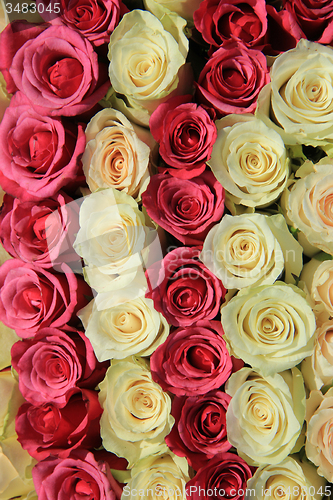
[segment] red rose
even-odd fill
[[[18,259],[8,259],[0,268],[0,320],[7,326],[15,330],[18,336],[25,338],[32,337],[40,328],[48,327],[61,328],[71,321],[78,323],[76,313],[89,302],[86,297],[91,295],[91,289],[81,277],[75,275],[66,264],[61,264],[62,273],[51,273],[30,263],[24,263]]]
[[[212,226],[221,220],[224,210],[224,189],[209,170],[196,177],[188,180],[178,179],[168,174],[158,174],[151,177],[147,189],[142,196],[142,202],[149,216],[161,227],[173,235],[185,245],[202,245],[205,238]]]
[[[44,328],[32,339],[20,340],[13,345],[11,350],[12,360],[12,365],[18,373],[19,379],[19,389],[25,399],[33,405],[38,405],[49,403],[62,407],[66,406],[68,399],[77,388],[83,388],[94,389],[104,377],[107,367],[107,363],[98,363],[89,340],[82,332],[73,330],[66,332],[53,328]]]
[[[297,43],[303,36],[303,34],[294,16],[289,11],[285,10],[278,11],[271,5],[266,4],[268,26],[266,34],[263,41],[263,53],[274,56],[296,47]]]
[[[267,68],[266,59],[263,53],[257,50],[250,49],[240,44],[232,43],[217,50],[205,65],[199,76],[197,87],[197,97],[199,101],[213,107],[219,118],[225,115],[233,113],[241,114],[244,113],[253,113],[256,107],[258,95],[261,89],[270,81],[269,72]]]
[[[213,319],[218,313],[226,291],[221,282],[214,274],[209,271],[203,263],[198,260],[200,252],[199,248],[179,247],[168,253],[163,260],[157,262],[147,269],[146,274],[149,290],[145,296],[153,300],[155,309],[163,314],[169,324],[176,326],[188,326],[201,319]]]
[[[18,440],[24,449],[33,457],[39,461],[52,455],[63,458],[68,457],[72,450],[79,448],[91,449],[100,447],[101,443],[99,422],[102,410],[98,400],[98,393],[92,390],[81,389],[70,397],[65,407],[59,408],[51,403],[45,403],[40,406],[34,406],[28,403],[23,404],[19,409],[16,418],[16,424],[15,428]]]
[[[159,384],[164,391],[169,391],[178,396],[186,395],[193,396],[204,394],[220,387],[225,383],[232,371],[232,362],[224,340],[222,327],[220,321],[204,321],[193,322],[195,326],[177,329],[168,336],[166,341],[152,354],[150,364],[153,380]]]
[[[223,500],[227,499],[234,500],[240,500],[244,498],[248,479],[252,478],[252,473],[251,469],[243,459],[232,453],[227,452],[214,458],[204,467],[200,469],[194,477],[186,485],[186,495],[188,500],[207,500],[212,497],[217,500]]]
[[[70,262],[79,261],[79,257],[72,247],[76,234],[79,228],[78,219],[79,208],[77,203],[63,192],[52,197],[37,202],[29,201],[23,202],[18,199],[6,194],[4,198],[0,216],[0,238],[3,246],[10,255],[18,258],[25,262],[30,262],[44,268],[55,267],[63,262]]]
[[[331,44],[333,40],[333,15],[332,0],[284,0],[283,7],[292,14],[302,30],[304,34],[304,38],[324,44]]]
[[[242,42],[249,47],[259,45],[267,30],[266,7],[265,0],[203,0],[200,5],[199,9],[195,11],[193,17],[195,26],[202,35],[206,42],[215,47],[219,47],[230,41]]]
[[[11,105],[6,110],[0,125],[0,183],[3,189],[10,194],[25,200],[35,200],[47,198],[53,196],[62,188],[70,183],[75,182],[75,188],[85,183],[80,159],[85,149],[85,133],[82,125],[75,125],[65,119],[42,116],[33,110],[30,105]],[[20,96],[16,94],[14,98],[16,103]]]
[[[170,99],[166,102],[159,105],[156,110],[152,113],[149,123],[151,132],[155,140],[159,142],[159,153],[167,165],[165,169],[172,175],[184,179],[189,179],[199,175],[206,169],[206,162],[210,159],[212,148],[217,136],[216,126],[211,118],[205,109],[191,102],[193,96],[179,96]]]

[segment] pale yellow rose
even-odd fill
[[[31,474],[31,468],[36,462],[28,453],[27,451],[22,448],[15,436],[1,441],[0,448],[0,500],[8,500],[15,497],[21,497],[25,498],[30,491],[33,499],[34,486]]]
[[[314,309],[316,316],[322,320],[328,320],[330,316],[333,316],[333,261],[329,260],[321,261],[314,258],[304,265],[300,278],[306,285],[311,295],[311,297],[315,304]]]
[[[229,198],[232,202],[250,207],[263,207],[269,205],[279,197],[286,185],[289,175],[289,161],[284,144],[280,135],[268,127],[260,120],[250,115],[229,115],[215,122],[218,130],[217,139],[213,147],[211,158],[208,163],[215,176],[229,194]]]
[[[294,282],[292,274],[299,275],[302,268],[302,248],[290,233],[282,215],[266,216],[256,213],[237,216],[225,215],[220,222],[211,229],[204,242],[200,258],[203,262],[222,282],[227,289],[241,289],[249,286],[271,284],[280,276],[285,268],[286,273],[285,282]]]
[[[278,464],[292,452],[297,442],[303,425],[305,414],[305,393],[302,375],[296,367],[276,375],[264,377],[250,368],[244,368],[232,374],[226,384],[226,393],[232,396],[226,415],[228,441],[236,448],[239,455],[251,465]],[[301,447],[302,443],[298,442],[297,446]]]
[[[170,452],[159,456],[151,456],[137,462],[131,471],[131,480],[124,486],[121,500],[129,499],[134,500],[138,497],[153,500],[163,497],[164,500],[171,500],[175,498],[186,500],[185,488],[186,482],[190,479],[188,475],[188,466],[186,458],[177,456]]]
[[[163,14],[167,14],[174,13],[180,16],[188,21],[191,26],[193,25],[193,16],[194,12],[198,9],[200,5],[202,0],[144,0],[144,4],[146,9],[153,13],[156,17],[161,18]]]
[[[298,143],[316,146],[324,144],[333,140],[333,48],[301,39],[295,48],[281,54],[273,63],[270,74],[271,83],[265,86],[259,94],[256,115],[270,127],[279,133],[286,144],[293,145]]]
[[[170,432],[175,419],[170,415],[171,407],[171,399],[152,378],[148,363],[142,359],[132,357],[124,360],[112,360],[104,380],[100,384],[99,401],[104,410],[100,422],[102,439],[104,448],[128,460],[130,467],[140,459],[151,455],[165,453],[167,449],[164,439]]]
[[[311,390],[321,389],[323,385],[330,385],[333,380],[333,320],[324,323],[318,327],[315,333],[315,341],[313,353],[302,362],[301,369],[306,386]]]
[[[11,350],[12,346],[15,342],[19,340],[19,338],[16,334],[14,330],[11,329],[5,325],[0,321],[0,343],[1,347],[0,356],[0,370],[10,366],[11,364]]]
[[[314,334],[316,327],[315,316],[302,291],[295,286],[281,282],[276,282],[272,285],[256,287],[248,287],[242,290],[225,305],[221,309],[221,319],[225,338],[231,354],[243,360],[264,376],[270,375],[294,367],[313,352],[314,340]]]
[[[0,409],[0,440],[14,436],[16,437],[15,428],[15,418],[19,408],[25,401],[19,390],[18,382],[14,377],[10,369],[0,371],[0,402],[1,400]]]

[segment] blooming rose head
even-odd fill
[[[152,176],[146,191],[142,194],[142,202],[149,216],[161,227],[177,238],[185,245],[202,245],[207,234],[214,224],[220,220],[224,211],[224,189],[211,172],[207,170],[198,177],[187,179],[180,179],[168,174],[157,174]]]
[[[220,322],[203,320],[196,321],[194,325],[176,329],[169,335],[167,339],[152,355],[150,361],[150,366],[153,378],[165,390],[179,396],[195,396],[207,393],[222,386],[231,374],[232,368],[232,362],[223,337],[223,333]]]
[[[305,384],[310,390],[320,390],[325,385],[331,385],[333,378],[333,321],[331,320],[324,323],[318,327],[315,333],[315,340],[314,349],[311,355],[302,362],[301,368]]]
[[[198,9],[200,4],[202,0],[144,0],[145,9],[150,11],[160,19],[163,14],[171,15],[175,14],[183,18],[192,26],[193,24],[193,16],[194,12]]]
[[[303,36],[302,31],[296,22],[294,16],[288,11],[284,9],[279,10],[279,5],[277,9],[273,5],[266,3],[267,21],[267,30],[262,43],[263,46],[262,51],[266,54],[274,56],[291,49],[295,47],[297,43]]]
[[[257,105],[257,99],[260,91],[270,80],[265,57],[260,51],[253,49],[249,49],[243,45],[235,42],[233,42],[217,50],[210,58],[204,67],[199,76],[197,87],[197,98],[200,103],[203,103],[213,108],[219,118],[231,113],[241,114],[254,112]]]
[[[30,105],[21,104],[9,106],[0,125],[0,184],[10,194],[25,200],[36,200],[43,199],[56,195],[60,189],[64,188],[68,191],[75,185],[75,189],[84,182],[80,159],[85,147],[85,136],[82,124],[76,125],[63,118],[52,118],[44,114],[40,114],[33,110]]]
[[[213,144],[216,139],[216,128],[212,119],[208,113],[203,107],[191,102],[193,96],[177,96],[159,105],[150,118],[149,125],[154,137],[159,143],[159,152],[166,164],[161,170],[167,170],[172,176],[184,179],[189,179],[200,175],[206,169],[206,162],[210,157]]]
[[[333,317],[333,264],[332,260],[321,261],[314,258],[304,265],[300,278],[306,285],[311,297],[315,303],[314,310],[318,318]]]
[[[286,458],[293,449],[300,434],[303,425],[305,414],[305,393],[302,375],[296,367],[272,376],[263,377],[249,368],[243,368],[230,376],[226,386],[226,391],[232,398],[227,411],[227,433],[229,442],[237,448],[238,454],[251,464],[256,465],[277,464]]]
[[[5,369],[0,371],[0,390],[1,396],[0,419],[0,436],[1,440],[7,437],[15,436],[15,427],[14,425],[15,415],[19,407],[24,401],[24,400],[19,390],[18,383],[10,369]]]
[[[303,293],[295,286],[279,282],[273,284],[259,287],[246,287],[221,308],[221,318],[226,341],[230,352],[252,366],[256,370],[266,376],[294,367],[313,352],[316,323],[315,316]]]
[[[324,44],[330,44],[332,41],[332,32],[333,14],[329,0],[283,0],[283,8],[288,11],[294,17],[304,33],[303,39],[304,38]]]
[[[280,196],[286,185],[289,175],[289,162],[284,144],[280,136],[269,128],[260,120],[251,115],[230,115],[216,122],[218,133],[217,139],[213,147],[211,158],[208,162],[215,176],[229,194],[231,199],[234,203],[252,207],[263,207],[269,205]]]
[[[169,324],[176,326],[188,326],[201,319],[211,320],[216,316],[226,291],[221,282],[198,260],[200,251],[194,247],[178,247],[167,254],[162,261],[156,263],[146,270],[146,274],[149,290],[145,296],[153,300],[155,309],[163,314]]]
[[[15,435],[4,440],[1,440],[0,451],[0,468],[1,472],[0,483],[0,495],[3,500],[15,498],[19,498],[23,500],[37,500],[37,498],[34,494],[34,487],[31,475],[31,469],[34,462],[26,450],[23,450]]]
[[[229,450],[232,445],[227,441],[226,418],[226,411],[231,398],[225,393],[219,390],[215,390],[206,394],[197,396],[187,397],[174,397],[172,404],[172,414],[176,420],[170,434],[165,439],[168,446],[173,452],[179,456],[185,456],[192,467],[196,470],[206,465],[207,461],[217,455],[225,452]]]

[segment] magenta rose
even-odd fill
[[[151,177],[147,189],[142,196],[142,202],[149,216],[161,227],[173,235],[185,245],[202,245],[205,238],[212,226],[222,219],[224,208],[224,190],[211,171],[205,171],[198,177],[190,179],[179,179],[167,174],[158,174]]]
[[[303,32],[306,38],[312,41],[316,41],[323,44],[331,44],[333,40],[333,15],[332,0],[283,0],[283,7],[292,14]]]
[[[232,361],[225,343],[221,323],[217,321],[202,320],[197,322],[193,321],[193,325],[185,328],[179,328],[173,331],[162,345],[158,347],[151,357],[150,366],[154,381],[160,385],[164,391],[169,391],[177,396],[197,396],[219,388],[225,383],[232,371]]]
[[[33,39],[26,41],[23,46],[19,48],[12,60],[9,68],[9,72],[17,88],[24,94],[35,111],[42,115],[55,116],[59,115],[68,116],[75,116],[86,112],[95,106],[106,93],[110,85],[106,66],[99,63],[97,54],[89,41],[77,32],[63,25],[49,26]],[[10,33],[5,28],[5,39],[6,43],[12,43]]]
[[[220,307],[225,295],[226,291],[221,282],[199,259],[200,250],[198,248],[180,247],[168,253],[162,261],[157,262],[147,269],[146,276],[149,289],[145,296],[153,300],[155,309],[164,315],[169,324],[176,326],[188,326],[202,319],[213,319],[219,313]]]
[[[178,96],[168,100],[167,102],[160,104],[152,114],[149,121],[150,129],[155,140],[159,142],[159,153],[167,165],[163,170],[167,170],[171,175],[183,179],[189,179],[199,175],[206,169],[206,162],[210,159],[212,148],[217,136],[216,126],[207,111],[202,107],[191,102],[193,96]]]
[[[120,497],[121,489],[112,476],[109,468],[105,462],[97,462],[92,453],[82,450],[75,450],[68,458],[59,458],[51,457],[37,463],[32,470],[32,475],[36,491],[38,496],[38,500],[78,500],[84,498],[88,500],[115,500]]]
[[[34,406],[50,403],[63,408],[73,393],[77,392],[77,388],[83,388],[94,389],[104,378],[108,363],[99,363],[96,358],[90,342],[83,332],[72,329],[66,332],[53,328],[44,328],[32,339],[24,339],[13,344],[11,352],[12,358],[12,365],[19,375],[19,389],[25,399]]]
[[[217,500],[239,500],[244,499],[248,480],[252,477],[252,471],[248,464],[241,458],[235,454],[227,452],[218,456],[213,459],[204,467],[199,470],[193,478],[186,485],[186,495],[188,500],[207,500],[212,497]]]
[[[40,406],[34,406],[26,402],[18,409],[15,428],[18,440],[23,448],[33,457],[39,461],[52,455],[63,458],[67,457],[74,449],[83,448],[88,449],[99,448],[101,444],[99,420],[103,411],[98,400],[98,392],[91,390],[81,389],[70,397],[65,407],[59,408],[51,403],[45,403]]]
[[[176,420],[170,434],[165,439],[166,443],[173,453],[179,456],[185,456],[192,467],[197,470],[205,465],[209,459],[220,453],[226,452],[231,448],[231,444],[227,441],[226,417],[226,413],[231,397],[225,393],[219,390],[215,390],[201,396],[185,397],[175,397],[172,402],[172,414]]]
[[[42,328],[48,327],[59,328],[63,327],[68,323],[78,323],[76,313],[87,304],[88,298],[92,293],[90,288],[81,277],[74,274],[66,264],[61,264],[62,273],[51,273],[30,263],[25,263],[18,259],[9,259],[0,266],[0,321],[10,328],[14,329],[19,337],[26,338],[32,337]]]
[[[85,148],[86,140],[83,126],[74,124],[68,120],[61,118],[52,118],[45,115],[41,115],[33,110],[29,104],[15,106],[11,105],[7,108],[0,125],[0,184],[5,191],[24,200],[35,200],[47,198],[53,196],[64,187],[67,191],[74,184],[76,190],[79,185],[84,185],[85,181],[80,160]],[[14,102],[19,100],[18,92],[13,99]]]
[[[256,107],[258,95],[260,91],[270,80],[266,59],[263,53],[254,49],[249,49],[242,44],[232,43],[217,50],[208,61],[199,75],[197,86],[197,97],[200,102],[213,107],[217,114],[218,118],[233,113],[239,114],[248,113],[253,113]]]
[[[241,42],[250,47],[259,45],[267,30],[266,5],[265,0],[203,0],[200,5],[199,9],[195,11],[193,17],[195,26],[202,35],[205,41],[214,47],[220,47],[230,41]]]
[[[23,202],[18,199],[6,194],[4,198],[0,216],[0,236],[1,242],[6,251],[14,258],[18,258],[25,262],[31,262],[40,267],[47,268],[60,266],[62,262],[79,262],[79,258],[72,246],[79,227],[78,218],[79,206],[74,200],[64,193],[60,192],[56,195],[36,202],[30,201]]]

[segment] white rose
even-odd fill
[[[163,14],[175,13],[185,19],[193,26],[193,14],[199,7],[202,0],[144,0],[144,4],[146,9],[153,13],[156,17],[161,18]]]
[[[34,487],[31,473],[31,469],[34,461],[25,449],[24,451],[15,436],[14,436],[1,441],[0,450],[0,500],[7,500],[16,497],[24,496],[34,491]]]
[[[330,385],[333,380],[333,320],[324,323],[318,327],[315,333],[315,340],[314,349],[310,357],[307,358],[302,362],[301,369],[306,386],[311,390],[321,389],[323,385]]]
[[[315,313],[319,316],[323,316],[323,311],[326,311],[327,320],[331,316],[333,316],[333,260],[318,261],[315,257],[311,261],[304,265],[300,278],[306,285],[311,295],[312,300],[315,302]]]

